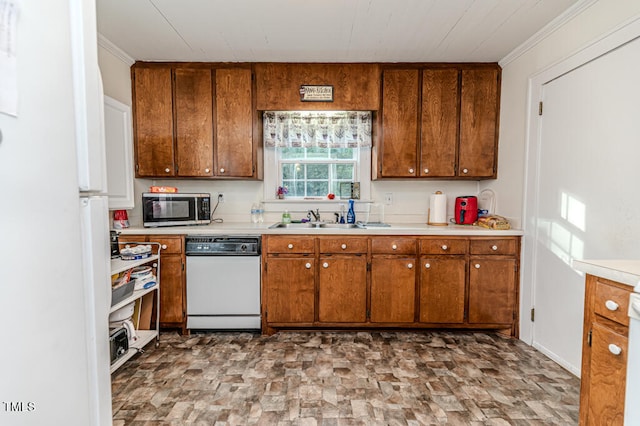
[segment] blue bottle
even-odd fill
[[[351,223],[352,224],[356,222],[354,207],[354,200],[350,199],[352,200],[349,200],[349,206],[347,214],[347,223]]]

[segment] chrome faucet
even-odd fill
[[[311,216],[313,216],[315,222],[319,222],[320,220],[320,214],[319,209],[316,209],[316,211],[310,210],[308,211],[307,216],[308,219],[311,220]]]

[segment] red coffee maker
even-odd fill
[[[459,196],[461,197],[456,197],[454,223],[464,225],[469,225],[477,222],[478,212],[477,196]]]

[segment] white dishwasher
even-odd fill
[[[261,329],[260,275],[261,265],[261,236],[216,236],[188,235],[185,240],[186,246],[186,255],[187,329],[235,329]]]

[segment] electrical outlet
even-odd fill
[[[223,203],[225,202],[224,199],[224,194],[222,193],[218,193],[218,201],[219,203]]]
[[[392,205],[393,201],[393,194],[391,193],[385,193],[384,198],[385,205]]]

